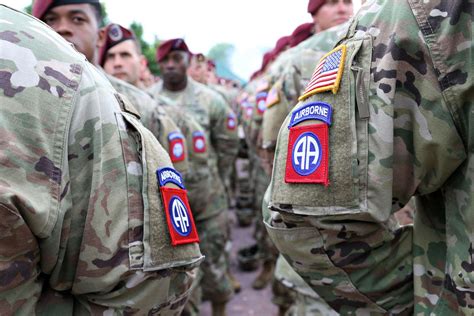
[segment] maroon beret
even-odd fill
[[[271,51],[266,53],[263,56],[262,65],[260,70],[262,71],[266,70],[265,69],[272,60],[273,60],[274,56],[273,52]]]
[[[314,15],[320,8],[320,7],[326,3],[326,0],[309,0],[308,7],[307,11],[312,15]]]
[[[157,50],[156,57],[157,62],[161,62],[171,51],[183,51],[189,54],[191,54],[190,49],[189,51],[188,47],[183,39],[179,38],[175,39],[172,39],[162,42],[159,46]]]
[[[191,55],[193,58],[194,59],[198,62],[202,62],[206,61],[206,56],[205,58],[204,54],[200,53],[191,53]]]
[[[281,37],[276,43],[276,45],[273,51],[273,55],[276,56],[280,54],[283,51],[290,45],[291,37],[292,36],[283,36],[285,37]]]
[[[101,5],[99,0],[34,0],[32,11],[32,15],[39,19],[42,19],[44,15],[48,10],[58,6],[74,4],[84,4],[86,3],[93,4],[99,11],[102,15]]]
[[[216,67],[216,65],[214,61],[210,59],[208,59],[207,62],[208,69],[215,69]]]
[[[304,23],[296,28],[293,32],[291,36],[290,45],[290,47],[294,47],[314,34],[314,23]]]
[[[135,41],[136,37],[133,31],[123,27],[121,25],[112,23],[108,25],[105,29],[106,34],[105,35],[106,37],[104,45],[100,48],[99,59],[99,63],[102,67],[105,62],[105,58],[107,51],[116,45],[122,42],[131,39]]]

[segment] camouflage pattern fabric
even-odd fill
[[[314,35],[297,46],[285,52],[275,61],[280,67],[281,72],[277,74],[277,69],[273,70],[275,79],[271,79],[274,83],[271,89],[278,95],[278,101],[269,105],[263,116],[262,129],[262,145],[263,149],[262,160],[264,165],[268,170],[272,170],[275,147],[279,129],[290,110],[297,104],[299,98],[310,79],[315,67],[315,60],[318,60],[331,49],[341,36],[347,32],[348,22]]]
[[[208,164],[211,174],[211,199],[200,219],[214,216],[220,212],[228,209],[228,203],[225,190],[221,180],[228,176],[238,150],[238,143],[237,128],[230,129],[226,126],[229,118],[237,118],[221,96],[207,87],[194,81],[189,76],[187,86],[183,91],[177,92],[172,92],[164,89],[161,82],[156,84],[148,90],[154,96],[161,95],[170,99],[185,110],[190,115],[203,127],[206,132],[206,137],[209,141],[208,151],[209,155],[209,160]]]
[[[285,183],[285,162],[287,157],[290,117],[284,121],[278,137],[270,203],[271,213],[266,222],[270,234],[278,248],[298,274],[334,309],[344,315],[364,314],[369,315],[405,314],[426,315],[467,315],[472,313],[472,237],[473,184],[472,136],[473,104],[472,29],[473,1],[449,0],[410,0],[398,1],[372,0],[362,7],[341,43],[348,47],[338,93],[322,92],[301,101],[292,112],[314,101],[325,102],[331,105],[334,111],[329,133],[329,185],[292,183]],[[416,196],[416,213],[413,226],[400,226],[393,214],[405,205],[412,196]],[[317,120],[306,120],[297,126],[317,126],[324,123]]]
[[[211,176],[210,197],[205,209],[200,215],[196,225],[201,238],[201,250],[206,253],[205,266],[201,271],[202,275],[200,284],[204,295],[208,293],[215,293],[208,298],[214,302],[225,302],[231,298],[233,291],[227,291],[233,287],[227,274],[228,264],[224,249],[229,237],[227,217],[228,207],[228,201],[222,180],[228,177],[238,149],[237,118],[221,96],[216,92],[188,77],[187,87],[183,91],[177,92],[172,92],[164,89],[161,82],[151,87],[150,92],[154,95],[162,95],[174,101],[198,122],[204,129],[209,143],[207,149],[209,154],[208,167]],[[235,124],[229,128],[229,119],[233,119]],[[219,233],[219,238],[206,238],[206,236],[214,236]],[[199,305],[193,301],[194,306]]]
[[[167,112],[160,107],[160,102],[153,99],[145,92],[130,84],[111,75],[107,74],[102,70],[113,86],[118,92],[126,96],[139,113],[144,126],[150,130],[168,153],[170,152],[169,137],[170,134],[176,132],[183,133]],[[188,142],[184,142],[184,160],[175,162],[172,164],[180,173],[186,177],[189,171],[189,154],[190,150]]]
[[[133,113],[100,72],[62,38],[41,22],[27,15],[0,5],[0,133],[0,214],[3,220],[0,228],[0,315],[18,314],[22,315],[43,314],[49,315],[98,314],[156,314],[179,315],[189,295],[191,285],[196,276],[196,267],[202,258],[197,243],[183,245],[191,259],[184,261],[173,261],[174,252],[167,232],[161,232],[162,244],[168,245],[159,265],[150,260],[149,253],[156,246],[144,218],[164,213],[162,202],[143,204],[148,195],[144,188],[157,179],[142,177],[145,167],[141,160],[146,152],[155,164],[152,168],[171,166],[171,161],[164,150],[138,122]]]

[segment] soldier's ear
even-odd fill
[[[98,34],[97,48],[99,49],[103,46],[105,45],[106,37],[106,27],[101,27],[103,28],[99,29]]]

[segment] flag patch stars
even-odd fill
[[[299,101],[302,101],[315,94],[327,91],[332,91],[334,95],[338,91],[343,71],[346,52],[346,45],[340,45],[330,52],[321,58],[303,94],[299,97]]]

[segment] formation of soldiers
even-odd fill
[[[271,283],[274,302],[282,315],[472,315],[474,310],[473,223],[474,202],[473,133],[469,128],[474,119],[473,58],[472,41],[474,1],[470,0],[369,0],[353,18],[352,0],[310,0],[307,8],[314,22],[301,24],[290,35],[280,38],[245,86],[216,76],[214,63],[202,54],[193,54],[182,38],[162,41],[155,56],[162,76],[152,77],[134,32],[114,22],[101,29],[102,9],[99,0],[35,0],[31,17],[0,4],[0,217],[0,315],[29,315],[116,314],[199,315],[202,300],[210,300],[213,315],[226,315],[226,305],[241,288],[230,270],[230,236],[229,209],[234,203],[237,219],[242,226],[254,222],[255,253],[263,268],[251,286],[259,290]]]

